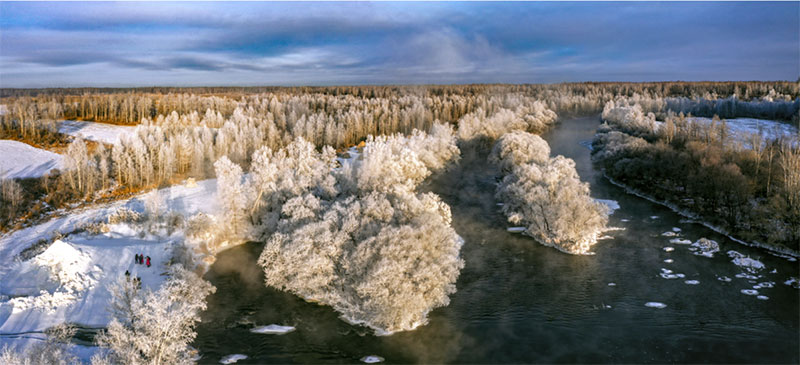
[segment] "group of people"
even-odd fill
[[[135,263],[138,264],[146,264],[147,268],[151,266],[151,258],[148,256],[145,257],[143,254],[136,254],[135,257]]]
[[[137,289],[141,289],[141,278],[137,276],[133,278],[133,281],[136,286]],[[126,269],[125,275],[127,280],[129,281],[131,280],[130,275],[131,275],[129,271],[127,270]]]

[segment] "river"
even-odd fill
[[[343,322],[331,308],[306,302],[298,297],[263,286],[263,275],[256,262],[262,246],[254,242],[222,252],[206,277],[218,288],[210,297],[194,345],[202,353],[201,363],[217,363],[223,356],[237,353],[249,356],[238,363],[352,363],[369,354],[383,357],[387,363],[598,363],[602,362],[647,363],[798,363],[800,359],[800,292],[783,282],[798,275],[798,263],[738,244],[659,205],[628,194],[602,177],[602,173],[591,166],[590,151],[580,143],[591,140],[600,121],[596,116],[562,121],[544,136],[554,153],[574,159],[582,180],[590,184],[593,198],[616,200],[621,207],[610,217],[609,225],[624,229],[608,233],[614,238],[599,241],[592,256],[572,256],[541,245],[526,236],[507,232],[505,220],[494,199],[495,173],[482,153],[466,148],[460,167],[429,180],[422,189],[438,193],[452,208],[454,229],[466,240],[462,252],[466,264],[457,282],[458,292],[451,296],[451,305],[431,311],[428,324],[413,331],[378,337],[368,329]],[[668,243],[673,237],[695,241],[702,237],[718,241],[721,249],[711,258],[695,255],[686,245]],[[731,261],[730,249],[760,261],[766,268],[749,272]],[[284,335],[251,334],[251,327],[270,324],[291,325],[297,330]],[[764,283],[755,296],[741,292]],[[675,228],[681,229],[678,237],[661,236]],[[649,302],[663,303],[663,309],[644,305]],[[681,273],[683,278],[664,279]]]

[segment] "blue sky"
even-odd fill
[[[160,3],[20,3],[0,2],[0,87],[138,86],[398,84],[421,83],[543,83],[585,81],[736,80],[796,80],[800,74],[800,2],[778,3],[674,3],[554,3],[310,3]]]

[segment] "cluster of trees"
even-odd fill
[[[258,262],[264,268],[266,284],[332,307],[346,320],[373,328],[379,334],[412,329],[425,322],[429,310],[448,304],[463,262],[460,257],[461,239],[452,228],[449,207],[434,194],[417,192],[416,187],[433,171],[443,169],[460,155],[452,127],[435,123],[430,134],[415,130],[408,136],[399,135],[369,137],[357,158],[339,160],[330,146],[317,151],[314,145],[300,137],[278,152],[264,146],[254,153],[248,176],[244,177],[240,167],[224,156],[215,165],[218,177],[218,194],[223,211],[217,222],[227,236],[216,241],[223,246],[232,240],[256,239],[267,242]]]
[[[682,114],[668,113],[662,125],[656,124],[654,114],[645,115],[639,106],[616,106],[611,102],[602,114],[607,123],[600,128],[593,142],[593,160],[601,166],[609,177],[660,200],[669,202],[688,211],[742,239],[786,247],[797,251],[800,247],[800,142],[797,135],[780,135],[770,139],[756,133],[751,135],[746,143],[732,138],[726,122],[715,117],[712,123],[694,123]]]
[[[562,156],[551,158],[549,145],[539,136],[522,131],[515,131],[504,135],[497,141],[491,153],[490,160],[499,166],[504,176],[497,188],[496,197],[503,203],[502,210],[511,224],[524,226],[526,233],[544,245],[554,247],[569,254],[587,254],[606,225],[608,218],[608,210],[606,206],[589,197],[589,184],[581,182],[575,168],[574,161]]]

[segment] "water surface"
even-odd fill
[[[582,180],[590,183],[594,198],[617,200],[622,207],[611,216],[610,225],[625,229],[609,233],[615,238],[599,242],[593,256],[573,256],[540,245],[527,236],[507,232],[505,220],[494,200],[496,173],[485,161],[485,149],[464,148],[461,166],[426,183],[422,190],[437,192],[452,208],[454,229],[466,240],[462,252],[466,263],[448,307],[436,309],[429,315],[430,323],[414,331],[376,337],[370,330],[342,322],[330,307],[307,303],[298,297],[263,286],[263,275],[256,261],[263,245],[252,243],[223,252],[206,277],[218,288],[210,298],[194,345],[203,354],[202,363],[215,363],[226,355],[238,353],[250,357],[240,363],[353,363],[368,355],[379,355],[389,363],[502,363],[621,362],[630,363],[699,362],[730,363],[797,363],[800,359],[800,322],[798,291],[782,283],[790,277],[798,277],[798,264],[733,242],[698,224],[688,223],[666,208],[628,194],[607,182],[591,165],[589,150],[580,143],[591,139],[599,121],[597,117],[565,120],[544,136],[554,152],[574,159]],[[680,238],[695,241],[702,237],[718,241],[722,250],[711,259],[693,254],[686,245],[669,244],[670,238],[660,234],[680,227]],[[746,270],[733,264],[726,253],[730,249],[759,260],[767,267],[752,274],[756,279],[738,277]],[[296,326],[296,330],[281,336],[250,333],[250,328],[271,324]],[[766,300],[740,292],[763,282],[774,282],[774,287],[757,289]],[[679,279],[662,279],[662,268],[685,275]],[[662,309],[645,306],[650,301],[666,304]]]

